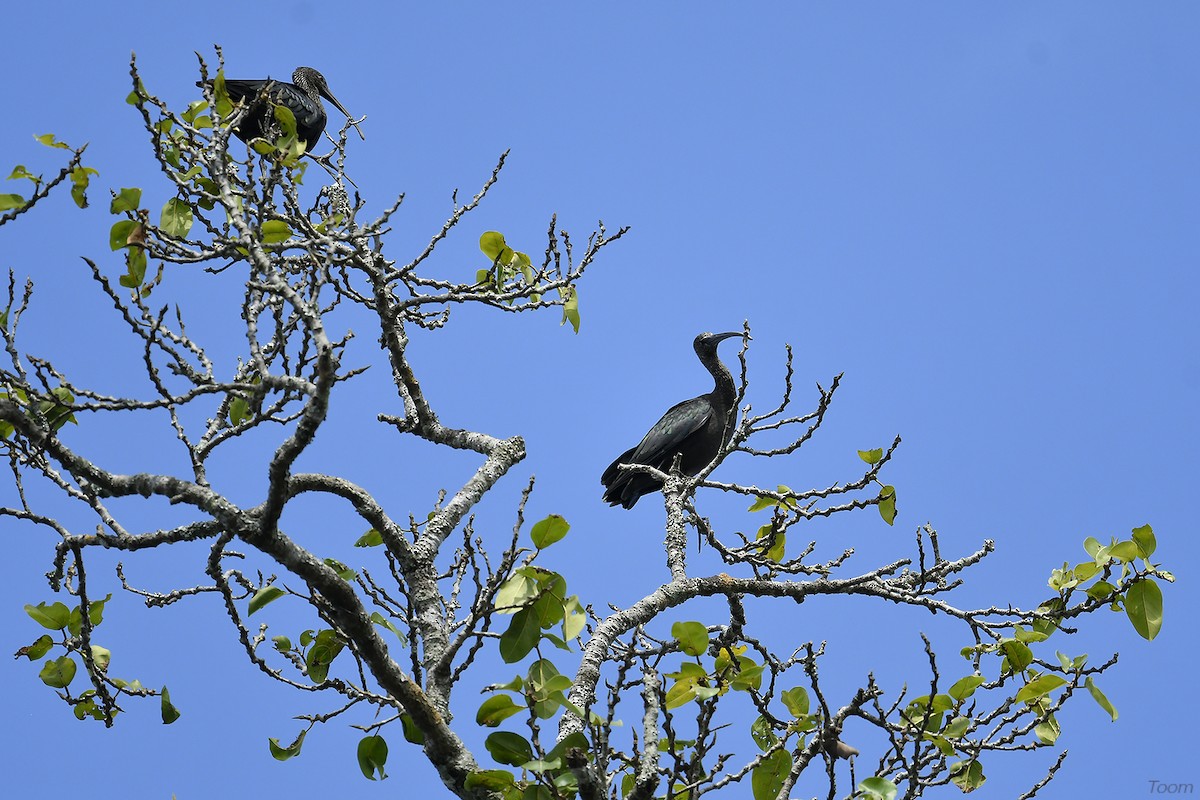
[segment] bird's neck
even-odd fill
[[[714,353],[711,357],[702,359],[703,364],[713,377],[715,383],[713,394],[719,397],[731,406],[736,394],[736,390],[733,378],[730,372]]]

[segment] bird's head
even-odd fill
[[[734,337],[744,336],[748,340],[751,338],[748,333],[738,332],[734,332],[714,333],[707,332],[697,335],[694,341],[694,349],[698,355],[706,353],[714,353],[717,347],[721,341]]]
[[[352,118],[350,114],[331,92],[323,75],[316,69],[302,66],[293,71],[292,83],[304,90],[314,92],[330,102],[348,119]],[[356,122],[351,122],[361,138],[365,141],[365,136]]]

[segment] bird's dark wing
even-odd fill
[[[297,125],[297,131],[300,138],[312,143],[319,137],[325,126],[326,116],[324,109],[320,103],[292,84],[278,84],[270,91],[271,100],[278,105],[286,107],[293,112]]]
[[[252,100],[270,79],[226,79],[225,83],[227,92],[231,100],[235,102],[239,100],[248,99]]]
[[[713,410],[708,397],[702,396],[679,403],[668,410],[643,438],[624,462],[650,465],[665,470],[670,468],[672,459],[682,445],[690,436],[703,428],[712,416]]]
[[[618,465],[630,463],[630,460],[636,448],[630,448],[614,460],[601,476],[601,484],[607,487],[611,485],[621,474]]]

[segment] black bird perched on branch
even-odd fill
[[[702,333],[694,339],[694,349],[701,362],[714,378],[715,386],[711,392],[675,405],[651,428],[638,445],[619,456],[603,473],[600,481],[605,487],[603,501],[631,509],[641,496],[660,490],[663,482],[646,473],[620,469],[621,464],[636,464],[650,466],[664,472],[670,471],[676,455],[680,455],[680,472],[693,477],[711,462],[733,434],[736,408],[736,389],[731,373],[717,357],[717,348],[720,341],[743,334],[734,332],[720,334]]]
[[[234,132],[244,143],[256,138],[266,138],[278,129],[271,103],[291,109],[295,117],[297,136],[311,150],[325,129],[327,116],[320,98],[326,98],[351,121],[361,138],[365,140],[363,133],[343,106],[332,94],[323,75],[311,67],[297,67],[292,76],[292,84],[268,79],[225,79],[225,86],[232,102],[241,101],[252,104]],[[272,85],[266,92],[267,102],[254,103],[268,82]]]

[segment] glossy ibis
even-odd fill
[[[664,472],[669,472],[677,453],[680,457],[680,471],[693,477],[711,462],[733,435],[736,409],[736,390],[732,375],[716,355],[720,341],[743,334],[730,332],[721,334],[703,333],[694,339],[694,350],[702,364],[713,376],[716,385],[711,392],[673,406],[651,428],[638,445],[619,456],[603,473],[601,481],[605,488],[603,500],[611,505],[620,505],[627,509],[632,508],[641,496],[660,490],[663,482],[649,474],[619,469],[621,464],[637,464],[650,466]]]
[[[266,138],[277,134],[277,126],[271,104],[283,106],[291,110],[295,117],[298,138],[304,141],[307,149],[311,150],[325,129],[327,116],[320,98],[327,99],[350,120],[350,115],[330,91],[324,76],[318,70],[308,67],[297,67],[292,76],[292,84],[268,79],[226,79],[225,84],[230,99],[235,102],[242,101],[252,104],[234,132],[244,143],[256,138]],[[260,93],[268,83],[272,84],[266,93],[267,102],[256,102]],[[361,138],[366,139],[357,123],[351,121]]]

